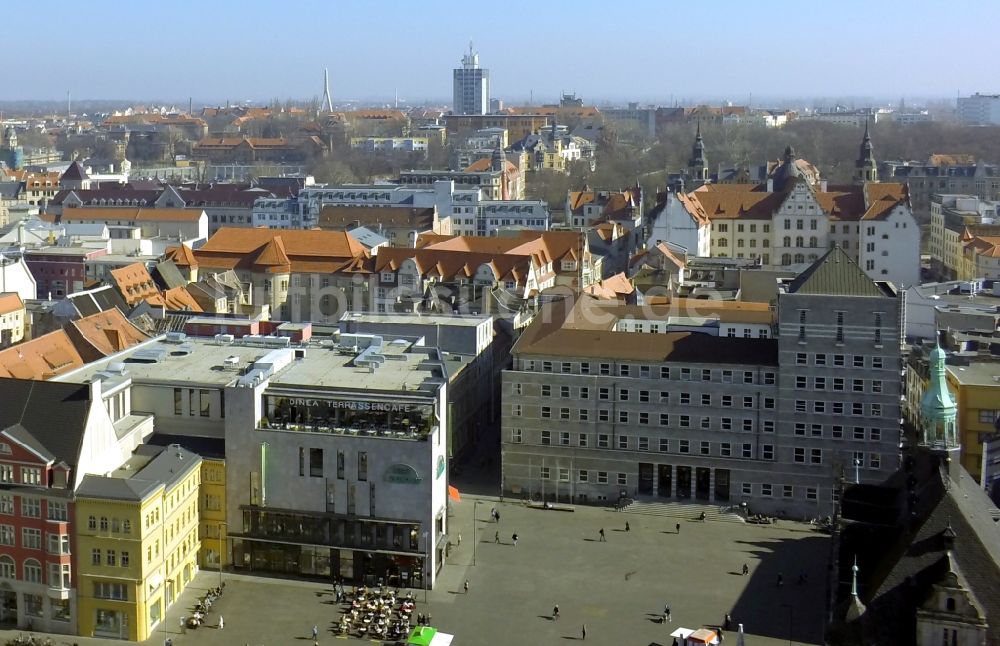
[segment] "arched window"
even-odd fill
[[[97,528],[97,524],[96,517],[92,515],[88,517],[88,529],[91,530],[96,530]]]
[[[12,579],[16,579],[16,571],[14,559],[7,555],[0,555],[0,578]]]
[[[954,598],[948,597],[946,600],[946,607],[947,611],[952,612],[956,611],[956,603]]]
[[[794,255],[794,262],[797,263],[801,263],[805,262],[805,259],[803,254],[799,253]]]
[[[783,246],[786,247],[790,247],[791,245],[791,237],[786,235],[783,239]]]
[[[781,265],[786,266],[791,264],[791,254],[786,253],[781,255]]]
[[[798,235],[795,239],[795,245],[796,247],[800,247],[804,246],[803,243],[803,237]]]
[[[719,239],[719,245],[724,247],[728,245],[728,241],[727,238],[723,237]]]
[[[813,236],[812,235],[809,239],[809,246],[810,248],[814,248],[818,246],[817,239],[817,237]]]
[[[27,559],[24,563],[23,567],[24,571],[24,580],[31,583],[42,583],[42,568],[40,562],[34,559]]]

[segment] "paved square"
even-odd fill
[[[727,612],[745,625],[747,646],[788,644],[790,620],[795,644],[821,644],[829,538],[797,523],[760,526],[611,511],[602,508],[576,507],[574,512],[526,508],[519,503],[498,504],[494,498],[465,497],[452,507],[451,534],[453,541],[462,533],[462,545],[454,547],[436,589],[427,594],[417,591],[417,612],[431,614],[433,626],[455,635],[455,646],[508,644],[558,644],[581,637],[581,626],[587,624],[587,643],[615,645],[671,644],[670,632],[679,627],[719,626]],[[218,573],[202,571],[167,615],[166,629],[175,646],[232,644],[237,646],[311,643],[311,626],[319,626],[321,644],[372,642],[333,636],[329,628],[341,616],[328,585],[268,578],[226,575],[226,590],[209,615],[209,626],[180,634],[179,619],[206,589],[218,585]],[[55,636],[56,644],[97,644],[111,641]],[[672,623],[654,623],[667,603],[671,606]],[[501,512],[499,526],[488,519],[493,506]],[[476,509],[478,543],[473,543],[472,518]],[[225,629],[216,628],[219,612],[225,617]],[[145,644],[163,644],[162,632]],[[726,633],[727,643],[736,644],[735,631]],[[558,621],[551,618],[555,604],[561,609]],[[805,573],[809,583],[797,584],[800,571]],[[749,564],[750,576],[741,576],[742,564]],[[777,574],[783,573],[784,586],[776,587]],[[518,546],[512,546],[511,534],[519,533]],[[603,526],[607,541],[598,540]],[[467,595],[462,588],[467,579],[470,587]],[[501,545],[493,542],[499,530]]]

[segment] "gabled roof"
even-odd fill
[[[794,279],[789,285],[787,292],[798,294],[842,296],[883,297],[886,295],[849,255],[838,246],[834,246]]]
[[[71,294],[67,297],[72,303],[78,314],[83,317],[99,312],[116,308],[124,312],[129,309],[128,306],[113,286],[109,285],[104,285],[97,288]]]
[[[109,271],[110,279],[129,306],[135,305],[149,297],[158,294],[158,290],[149,272],[144,264],[138,262],[127,266]]]
[[[166,290],[162,293],[148,298],[147,302],[153,305],[165,307],[167,310],[176,311],[185,311],[202,312],[203,308],[197,302],[189,291],[187,285]]]
[[[66,180],[77,181],[89,179],[89,177],[82,165],[77,161],[73,161],[60,177],[60,181]]]
[[[91,388],[87,385],[5,378],[0,380],[0,401],[5,402],[0,408],[0,428],[4,434],[26,443],[36,449],[42,447],[50,459],[63,462],[73,468],[78,462],[79,454],[89,415]]]
[[[227,228],[220,229],[201,247],[193,253],[199,266],[207,269],[222,270],[233,269],[237,267],[272,273],[290,272],[303,273],[364,272],[368,270],[366,264],[370,257],[367,250],[349,232],[318,230],[273,230],[261,228]],[[179,265],[183,262],[174,255],[169,258]]]
[[[83,358],[88,362],[111,355],[148,340],[148,336],[144,334],[129,321],[119,309],[112,308],[68,323],[64,328]]]
[[[23,379],[45,380],[83,366],[84,362],[68,335],[62,329],[0,351],[0,377],[11,377]]]
[[[396,272],[405,260],[412,258],[421,276],[435,278],[443,282],[449,282],[461,279],[471,280],[482,265],[489,265],[498,281],[515,281],[520,287],[524,285],[529,269],[529,258],[522,255],[487,253],[458,250],[428,249],[417,249],[394,247],[381,248],[375,259],[375,272]]]
[[[5,292],[0,294],[0,315],[12,313],[24,309],[24,304],[17,292]]]
[[[627,277],[624,273],[619,273],[591,285],[584,289],[585,292],[602,299],[623,299],[633,293],[635,289]]]
[[[175,266],[179,267],[196,268],[198,265],[195,255],[191,248],[186,245],[182,244],[175,247],[170,247],[165,250],[165,259],[173,262]]]

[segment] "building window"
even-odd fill
[[[765,444],[766,445],[762,445],[762,459],[770,461],[774,460],[774,446]]]
[[[540,443],[543,445],[551,445],[551,431],[543,430],[540,435]]]
[[[540,409],[540,417],[544,419],[551,418],[551,407],[547,406],[542,406]]]
[[[540,385],[540,395],[543,397],[551,397],[551,385],[547,384]]]
[[[182,394],[183,390],[180,388],[173,388],[174,414],[177,415],[183,415],[183,409]]]
[[[42,543],[41,530],[33,528],[22,528],[22,548],[42,550]]]
[[[67,502],[47,501],[47,514],[49,520],[62,521],[68,521],[68,511]]]
[[[588,470],[578,470],[578,483],[588,483]]]
[[[700,444],[700,453],[703,455],[710,455],[710,442],[706,441],[702,441]]]
[[[40,518],[40,501],[37,499],[26,497],[22,497],[21,502],[21,515],[26,517],[35,518]]]
[[[588,443],[588,436],[584,433],[579,433],[578,436],[578,446],[583,447],[587,447]]]
[[[597,443],[598,448],[609,448],[610,438],[609,434],[598,434],[598,438]]]
[[[608,484],[608,472],[604,471],[597,471],[597,478],[598,484]]]
[[[211,391],[207,390],[199,390],[199,395],[200,417],[209,417],[210,411],[210,395]]]
[[[791,485],[783,485],[783,498],[792,498],[794,494],[794,487]]]
[[[686,454],[690,452],[689,440],[679,440],[679,453]]]
[[[764,482],[761,486],[761,495],[765,497],[771,497],[773,494],[772,485]]]
[[[367,481],[368,469],[368,463],[367,452],[358,452],[358,481]]]
[[[659,452],[665,452],[663,453],[669,452],[669,440],[665,438],[660,438],[658,442],[658,448]]]
[[[801,447],[794,447],[794,462],[799,463],[805,463],[805,449]]]
[[[522,443],[522,431],[520,428],[511,429],[511,442],[517,444]]]
[[[822,464],[822,450],[815,448],[810,450],[810,464]]]

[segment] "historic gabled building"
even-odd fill
[[[649,217],[648,247],[664,241],[676,244],[698,255],[754,259],[765,265],[800,268],[820,257],[828,247],[840,246],[875,280],[888,280],[902,287],[919,283],[920,232],[910,206],[905,184],[879,183],[870,137],[866,131],[857,160],[854,184],[843,186],[827,185],[812,165],[799,159],[789,146],[780,164],[769,165],[764,183],[702,184],[688,192],[667,192]],[[689,175],[703,174],[704,157],[696,140]]]

